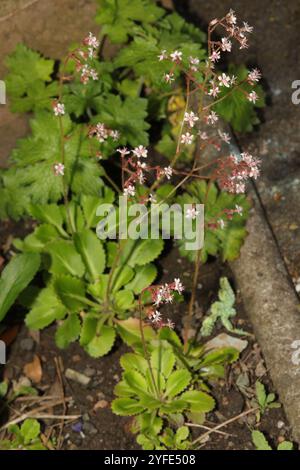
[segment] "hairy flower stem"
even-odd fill
[[[63,193],[64,203],[68,224],[72,233],[76,232],[76,228],[73,225],[71,214],[69,206],[68,194],[69,190],[68,186],[65,173],[62,177],[63,185]],[[60,114],[59,119],[60,136],[61,150],[61,163],[65,166],[65,140],[63,124],[63,118]],[[64,75],[69,58],[69,54],[65,59],[63,65],[62,72],[59,78],[59,102],[63,101],[62,100]]]
[[[153,370],[151,364],[149,353],[147,348],[147,344],[145,338],[143,327],[143,323],[142,312],[143,311],[141,298],[144,291],[143,289],[139,297],[139,324],[143,349],[145,358],[148,364],[152,382],[153,382],[153,386],[155,390],[157,397],[159,397],[159,392],[154,376]]]

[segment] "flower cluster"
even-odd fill
[[[184,286],[179,278],[175,278],[172,283],[165,283],[164,285],[154,286],[149,287],[148,290],[151,294],[153,305],[153,307],[149,309],[148,314],[149,319],[156,327],[160,328],[166,326],[170,328],[174,328],[174,324],[169,318],[165,323],[158,308],[164,304],[168,304],[173,302],[174,298],[174,293],[176,292],[180,294],[184,291]]]
[[[220,188],[231,193],[245,193],[245,184],[248,178],[252,178],[257,179],[260,173],[260,161],[248,153],[242,153],[239,157],[235,155],[231,155],[220,162],[216,173]]]
[[[112,130],[106,127],[105,124],[101,123],[97,123],[97,124],[90,127],[88,133],[88,134],[90,138],[94,137],[101,143],[105,142],[110,136],[114,141],[117,141],[120,137],[119,131],[115,130]]]
[[[76,67],[76,71],[81,74],[81,82],[86,85],[89,81],[91,79],[95,81],[99,79],[97,71],[89,63],[95,58],[97,50],[99,46],[99,42],[95,36],[90,32],[89,35],[83,40],[82,47],[72,52],[70,56],[75,62]]]
[[[136,147],[130,152],[126,147],[117,149],[117,152],[120,154],[122,163],[122,174],[129,174],[129,177],[123,183],[123,195],[134,197],[136,193],[136,184],[144,184],[146,180],[146,172],[154,171],[157,180],[164,177],[169,180],[173,174],[173,170],[171,166],[165,167],[164,168],[157,166],[151,167],[143,160],[147,158],[148,154],[148,150],[142,145]],[[154,202],[153,196],[150,194],[148,201]]]

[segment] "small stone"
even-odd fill
[[[85,422],[83,425],[83,431],[88,435],[94,435],[98,434],[98,430],[97,429],[93,424],[89,422]]]
[[[115,381],[119,381],[120,379],[119,375],[118,374],[114,374],[113,378]]]
[[[279,444],[280,443],[281,443],[285,441],[285,437],[283,436],[279,436],[277,440]]]
[[[108,407],[109,403],[105,400],[101,400],[99,401],[94,405],[93,410],[96,411],[99,409],[103,409]]]
[[[91,378],[87,376],[72,369],[68,368],[65,372],[65,374],[66,378],[74,381],[82,385],[88,385],[91,380]]]
[[[98,399],[101,400],[105,399],[105,394],[102,392],[98,392],[97,395]]]
[[[72,361],[76,363],[81,361],[81,356],[77,354],[78,355],[74,355],[72,358]]]
[[[88,413],[84,413],[82,417],[82,419],[84,422],[88,422],[90,421],[90,417]]]
[[[25,338],[20,341],[20,346],[21,350],[26,351],[32,351],[34,347],[34,342],[32,338]]]
[[[92,368],[88,367],[84,370],[84,375],[86,375],[88,377],[92,377],[96,374],[96,370]]]
[[[280,421],[277,422],[277,427],[278,429],[282,429],[285,425],[285,423],[284,422],[280,420]]]

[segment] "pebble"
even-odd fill
[[[285,425],[285,423],[284,422],[280,420],[280,421],[277,422],[277,427],[278,429],[282,429]]]
[[[21,350],[26,351],[32,351],[34,347],[34,342],[32,338],[25,338],[20,341],[20,346]]]
[[[84,422],[88,422],[90,421],[90,417],[88,413],[84,413],[82,417],[82,419]]]
[[[74,381],[82,385],[88,385],[91,380],[91,378],[79,372],[69,368],[65,371],[65,374],[66,378]]]
[[[88,377],[92,377],[96,374],[96,370],[90,367],[87,367],[84,371],[84,375],[86,375]]]
[[[89,422],[85,422],[83,425],[83,431],[88,435],[94,435],[98,434],[98,430],[97,429],[93,424]]]

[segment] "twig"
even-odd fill
[[[256,407],[245,411],[238,415],[232,418],[231,418],[223,423],[219,424],[219,425],[212,429],[211,429],[197,438],[197,439],[192,442],[192,445],[194,445],[200,441],[200,442],[212,433],[215,432],[220,429],[245,416],[258,410],[258,407]]]
[[[24,413],[24,414],[17,418],[7,423],[3,426],[0,428],[0,432],[6,429],[10,426],[16,424],[25,420],[29,418],[40,419],[55,419],[70,420],[74,420],[78,419],[82,416],[80,415],[57,415],[44,413],[40,414],[36,414],[33,410],[33,412]]]
[[[206,430],[211,431],[224,436],[234,436],[236,435],[225,432],[217,430],[214,429],[204,425],[191,423],[185,423],[186,426],[191,427],[201,428]]]
[[[59,381],[60,384],[61,396],[63,403],[63,414],[66,415],[67,411],[67,407],[65,397],[64,389],[64,385],[62,375],[62,371],[63,367],[61,358],[59,357],[60,358],[55,357],[55,364]],[[59,450],[62,444],[62,436],[64,425],[64,421],[61,422],[60,428],[59,435],[57,443],[57,447]]]

